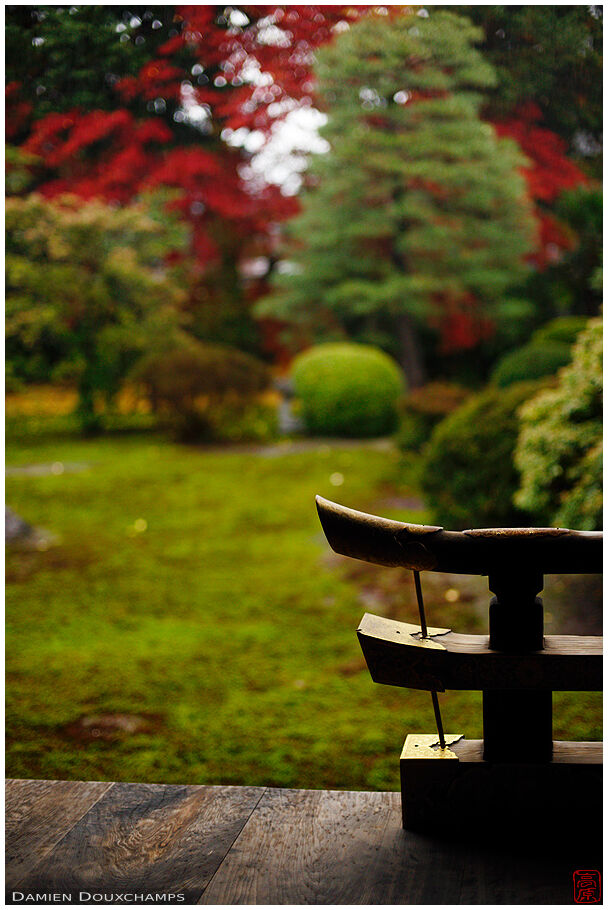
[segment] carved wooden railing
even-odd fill
[[[401,758],[404,826],[434,829],[448,804],[459,805],[472,786],[477,795],[471,820],[492,810],[500,793],[504,812],[519,812],[522,795],[533,794],[550,779],[563,811],[564,780],[572,791],[566,808],[573,816],[585,801],[597,799],[597,773],[602,756],[597,743],[554,743],[552,732],[552,691],[596,691],[602,688],[602,639],[597,636],[543,635],[543,575],[602,572],[602,534],[557,528],[508,528],[447,531],[440,527],[409,524],[362,513],[317,497],[318,513],[329,544],[339,554],[385,566],[398,566],[413,569],[420,614],[420,626],[365,614],[356,632],[374,682],[431,691],[438,734],[408,735]],[[489,635],[469,635],[427,626],[419,575],[422,570],[488,576],[489,590],[494,593],[489,606]],[[444,735],[437,693],[452,689],[483,691],[483,740],[467,742],[461,734]],[[427,760],[452,759],[450,766]]]

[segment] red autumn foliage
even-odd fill
[[[314,100],[313,49],[331,40],[336,23],[365,15],[369,7],[307,6],[240,6],[250,21],[234,27],[216,6],[193,5],[175,7],[180,33],[166,41],[134,76],[125,76],[116,83],[116,109],[53,113],[33,122],[24,149],[41,157],[44,168],[38,190],[50,197],[69,191],[85,198],[98,197],[123,205],[144,189],[168,185],[180,191],[179,209],[193,226],[193,252],[202,271],[222,254],[222,237],[230,237],[230,255],[263,255],[273,252],[272,224],[294,215],[298,202],[273,186],[252,189],[240,173],[248,153],[225,143],[226,130],[249,129],[268,133],[288,110]],[[514,137],[532,163],[525,170],[530,196],[538,203],[539,247],[531,260],[541,269],[569,245],[565,233],[546,209],[562,191],[585,181],[583,173],[566,157],[564,141],[540,125],[540,111],[532,102],[518,109],[509,120],[494,124],[498,134]],[[489,326],[475,315],[473,301],[449,309],[443,324],[444,350],[467,349],[488,335]],[[166,112],[184,104],[183,82],[188,84],[188,105],[197,105],[207,111],[207,132],[190,130],[189,144],[184,144],[184,132]],[[20,98],[18,84],[10,83],[6,88],[7,139],[21,134],[32,114],[32,106]],[[190,73],[197,62],[204,70],[206,83],[199,85]],[[250,82],[252,67],[269,76]],[[152,115],[148,107],[160,98],[165,103]],[[441,187],[428,184],[428,190],[439,193]],[[258,282],[247,290],[253,299]],[[399,15],[399,7],[390,7],[391,14]]]
[[[20,84],[17,82],[9,82],[5,88],[5,101],[6,121],[5,134],[7,142],[13,140],[20,132],[27,123],[32,113],[32,105],[24,101],[20,98]]]
[[[510,137],[516,141],[530,162],[522,171],[527,183],[529,195],[536,205],[537,235],[536,249],[527,259],[536,268],[542,270],[560,259],[562,252],[572,247],[571,237],[546,208],[557,199],[562,192],[588,182],[585,174],[566,156],[567,144],[561,137],[540,125],[542,114],[536,103],[530,102],[517,108],[509,119],[493,123],[497,135]],[[443,315],[436,321],[441,337],[441,350],[445,353],[470,349],[493,334],[493,323],[481,316],[478,302],[468,300],[450,304],[443,301]],[[424,187],[433,193],[432,184]]]
[[[136,97],[140,97],[146,100],[153,100],[158,97],[179,99],[181,82],[187,75],[182,68],[170,65],[166,60],[151,60],[143,66],[137,77],[128,76],[119,81],[116,87],[126,102],[131,101]]]
[[[509,119],[493,123],[498,135],[511,137],[516,141],[531,163],[523,169],[531,198],[537,203],[538,237],[537,250],[528,258],[537,268],[542,269],[558,259],[562,251],[571,248],[571,239],[546,207],[555,201],[562,192],[588,182],[584,173],[566,156],[567,143],[555,133],[539,125],[543,114],[534,102],[528,102],[515,110]]]
[[[37,190],[50,197],[69,191],[85,198],[97,196],[115,203],[125,203],[142,190],[166,185],[181,190],[180,210],[195,225],[193,250],[202,267],[218,255],[217,219],[229,226],[229,235],[242,237],[242,254],[246,257],[249,246],[267,237],[269,224],[292,216],[298,205],[272,185],[253,192],[240,175],[240,166],[248,158],[242,149],[232,148],[218,137],[226,129],[270,130],[287,108],[310,102],[312,50],[332,37],[332,27],[342,19],[358,17],[366,7],[352,8],[309,6],[296,6],[286,9],[275,6],[244,7],[250,24],[229,28],[214,6],[178,6],[176,16],[182,32],[166,41],[136,75],[124,77],[116,82],[117,106],[113,111],[98,110],[51,114],[33,123],[24,149],[41,157],[46,173]],[[205,86],[191,85],[186,103],[204,107],[210,127],[187,146],[180,144],[170,119],[162,116],[169,101],[175,107],[184,102],[182,83],[190,78],[190,70],[171,58],[185,56],[191,66],[198,62],[211,77]],[[19,100],[17,84],[7,87],[9,135],[16,135],[32,108]],[[253,64],[273,77],[250,82],[242,69]],[[163,99],[158,116],[137,116],[143,104]]]
[[[510,119],[493,123],[498,136],[508,136],[515,139],[531,163],[523,171],[527,179],[530,193],[533,199],[547,203],[553,202],[563,191],[587,182],[585,175],[575,164],[566,157],[567,143],[553,132],[538,125],[543,116],[540,108],[532,101],[515,109]]]
[[[491,338],[494,333],[495,327],[493,321],[484,317],[480,310],[479,303],[472,295],[456,300],[440,300],[439,316],[431,322],[440,330],[440,353],[448,354],[473,349],[483,341]]]
[[[532,101],[515,109],[510,119],[492,123],[498,136],[509,136],[516,141],[530,162],[522,169],[531,199],[536,203],[537,237],[536,249],[527,259],[536,268],[542,270],[560,259],[562,252],[572,247],[571,237],[547,208],[566,190],[588,182],[585,174],[566,156],[567,144],[561,137],[540,125],[542,114],[539,107]],[[491,321],[482,318],[475,301],[469,300],[446,306],[444,315],[439,321],[441,340],[441,350],[446,353],[473,348],[481,341],[492,336],[493,328]]]

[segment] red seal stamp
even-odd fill
[[[574,896],[574,902],[587,904],[600,903],[601,899],[601,877],[599,871],[595,870],[576,870],[573,874]]]

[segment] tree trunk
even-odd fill
[[[89,367],[85,366],[83,373],[80,379],[78,390],[79,394],[79,398],[77,408],[77,413],[83,435],[95,435],[101,431],[102,423],[101,416],[95,412],[95,391],[94,384],[91,380]]]
[[[407,379],[409,390],[415,389],[423,385],[426,381],[426,375],[418,333],[414,321],[410,315],[404,313],[397,317],[397,330],[400,347],[400,363]]]

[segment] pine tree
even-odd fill
[[[319,91],[329,117],[323,132],[331,150],[312,164],[313,185],[303,199],[303,211],[291,224],[290,268],[277,280],[277,292],[258,307],[263,314],[317,325],[336,323],[347,329],[360,320],[370,329],[383,324],[398,341],[400,358],[411,387],[419,386],[425,379],[418,329],[425,322],[448,333],[458,330],[455,347],[473,346],[490,328],[491,320],[500,317],[507,287],[520,277],[533,240],[533,218],[520,168],[527,163],[510,139],[498,139],[492,126],[481,121],[479,114],[484,92],[495,83],[494,72],[474,47],[482,35],[469,21],[450,12],[431,12],[427,17],[367,15],[318,54]]]

